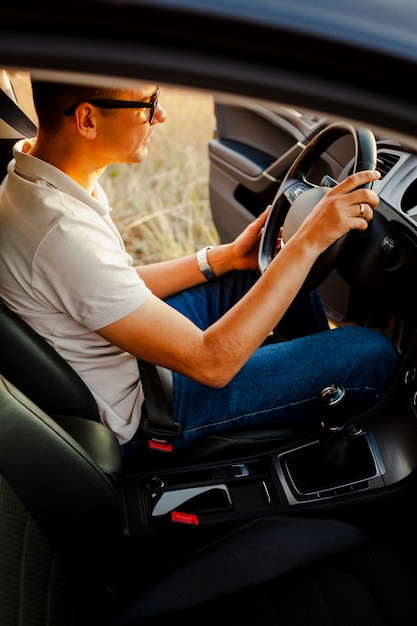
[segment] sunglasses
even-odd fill
[[[158,87],[156,92],[151,96],[148,102],[126,100],[108,99],[96,99],[84,100],[76,103],[67,108],[63,113],[64,115],[69,116],[73,115],[77,106],[83,102],[87,102],[100,108],[109,109],[117,109],[132,108],[136,109],[145,108],[149,110],[147,122],[151,123],[156,109],[158,105],[158,100],[160,91]]]

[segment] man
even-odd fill
[[[0,193],[0,293],[5,302],[52,344],[88,384],[97,401],[102,419],[115,433],[122,445],[139,438],[143,394],[136,357],[161,365],[172,372],[173,418],[183,426],[182,436],[173,443],[177,447],[226,427],[275,422],[306,422],[319,418],[319,391],[333,382],[345,388],[350,402],[360,410],[374,403],[381,395],[399,358],[391,342],[382,333],[369,329],[349,327],[330,330],[316,293],[306,300],[296,296],[315,260],[328,246],[351,229],[366,230],[378,200],[376,193],[361,186],[380,177],[376,171],[358,172],[328,191],[294,236],[276,256],[262,277],[256,268],[260,237],[268,214],[268,208],[232,242],[172,261],[134,268],[112,219],[108,200],[98,182],[103,170],[111,163],[140,163],[145,159],[156,124],[165,122],[166,114],[158,100],[158,86],[143,83],[128,90],[33,82],[32,86],[39,127],[37,138],[18,142]],[[276,329],[290,340],[272,343],[263,341]]]

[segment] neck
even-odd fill
[[[82,187],[92,194],[93,194],[97,181],[106,168],[104,167],[98,168],[96,163],[92,164],[88,158],[80,158],[79,154],[83,152],[79,150],[75,153],[68,144],[61,146],[57,145],[56,142],[43,142],[38,138],[33,145],[28,151],[29,154],[52,165],[66,174]]]

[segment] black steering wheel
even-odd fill
[[[335,182],[326,176],[319,186],[307,181],[307,174],[317,160],[335,141],[349,133],[353,138],[355,150],[353,168],[353,172],[370,169],[375,169],[377,161],[377,150],[376,141],[372,131],[366,128],[357,128],[347,123],[334,123],[319,132],[306,146],[291,166],[280,186],[272,204],[272,208],[265,224],[259,248],[258,262],[260,271],[264,272],[276,254],[277,240],[280,234],[284,243],[293,235],[318,202]],[[310,292],[325,279],[332,269],[338,268],[342,264],[347,248],[356,247],[358,243],[365,244],[370,230],[370,223],[365,231],[351,230],[336,241],[320,255],[313,266],[303,288]]]

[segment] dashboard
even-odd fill
[[[374,213],[374,218],[365,233],[358,233],[349,261],[340,271],[341,276],[368,301],[385,311],[402,319],[414,320],[417,310],[414,294],[413,283],[417,275],[417,155],[379,145],[377,169],[381,172],[381,179],[375,182],[373,188],[380,198],[380,202]]]

